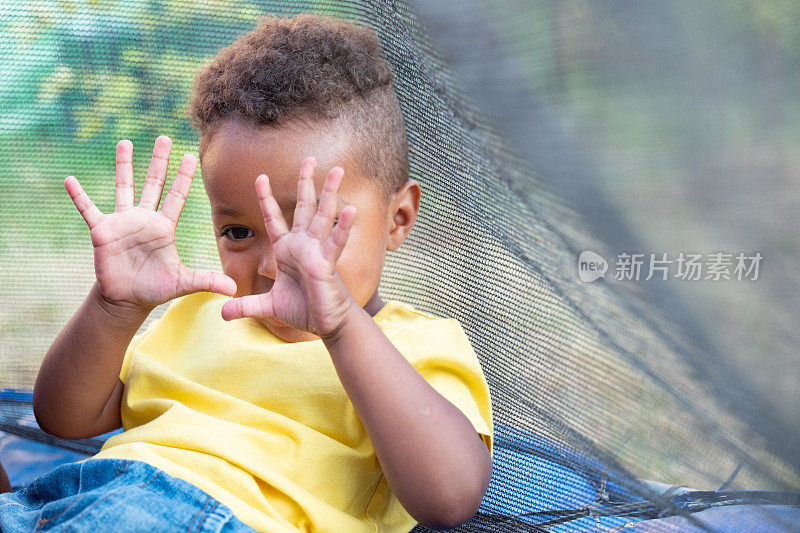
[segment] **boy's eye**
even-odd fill
[[[249,229],[245,227],[233,226],[222,230],[220,234],[222,236],[228,236],[229,239],[236,240],[241,240],[251,236],[253,236],[253,232]]]

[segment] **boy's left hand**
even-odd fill
[[[317,208],[313,177],[316,161],[313,157],[307,157],[301,164],[297,203],[292,226],[290,230],[273,195],[266,175],[259,175],[255,183],[268,236],[272,242],[277,268],[274,284],[268,293],[239,297],[226,302],[222,309],[222,319],[229,320],[250,316],[270,319],[300,330],[309,331],[323,338],[332,335],[340,327],[352,305],[357,305],[336,270],[336,263],[344,248],[356,215],[356,208],[350,204],[342,210],[337,225],[333,227],[337,206],[337,194],[345,170],[334,166],[327,175]]]

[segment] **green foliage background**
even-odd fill
[[[235,0],[187,1],[40,1],[5,0],[0,8],[0,217],[3,229],[0,239],[0,387],[31,388],[35,377],[23,362],[41,360],[50,343],[94,282],[92,249],[86,225],[63,187],[65,177],[74,174],[102,212],[114,211],[115,145],[122,138],[134,143],[134,170],[137,202],[157,135],[167,135],[174,141],[166,186],[173,180],[183,153],[197,153],[198,137],[185,112],[193,76],[222,47],[253,28],[261,15],[271,12],[268,3]],[[196,268],[220,268],[199,168],[178,227],[175,243],[184,262]],[[328,3],[310,1],[298,10],[329,11]],[[157,310],[143,327],[162,313]]]

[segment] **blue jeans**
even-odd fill
[[[0,494],[0,529],[4,532],[56,531],[87,532],[109,531],[122,532],[179,532],[250,533],[255,531],[235,517],[229,508],[190,483],[172,476],[142,461],[103,458],[64,464],[37,478],[27,485],[12,492]]]

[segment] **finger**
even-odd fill
[[[297,202],[294,214],[292,229],[300,231],[305,229],[308,225],[312,218],[316,209],[316,201],[313,177],[316,164],[315,158],[311,157],[307,157],[301,162],[300,175],[298,185],[298,189]]]
[[[138,206],[155,210],[158,206],[165,183],[172,143],[171,139],[165,135],[161,135],[155,140],[153,153],[143,187]]]
[[[287,224],[280,209],[279,205],[272,194],[268,176],[262,173],[256,180],[256,189],[259,199],[260,207],[264,218],[266,230],[271,241],[274,244],[289,231]]]
[[[78,181],[74,176],[69,176],[64,180],[64,185],[74,204],[88,225],[90,230],[100,222],[104,215],[95,205],[88,196]]]
[[[330,235],[337,210],[337,194],[343,177],[344,171],[341,167],[337,166],[330,170],[323,186],[323,190],[321,194],[318,209],[308,228],[308,234],[322,241]]]
[[[224,304],[221,311],[222,318],[227,321],[239,318],[249,317],[268,318],[274,317],[272,301],[272,297],[270,293],[265,294],[249,295],[232,299]]]
[[[162,205],[161,213],[168,218],[177,224],[179,218],[188,196],[192,182],[197,166],[197,158],[192,154],[186,154],[181,160],[177,174],[166,196]]]
[[[237,289],[236,282],[228,276],[220,273],[206,270],[193,270],[183,266],[181,272],[177,289],[178,296],[182,296],[187,294],[204,291],[222,294],[229,296],[235,296]]]
[[[324,242],[322,250],[323,256],[332,263],[335,263],[339,258],[346,244],[356,216],[356,207],[352,205],[347,205],[342,211],[339,217],[339,221],[329,238]]]
[[[115,209],[132,207],[134,204],[134,180],[132,164],[132,155],[133,145],[130,140],[124,139],[118,142],[116,146],[116,177],[115,200]]]

